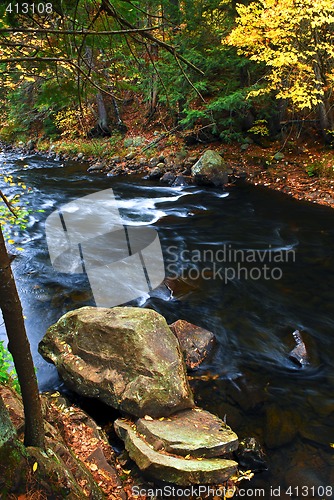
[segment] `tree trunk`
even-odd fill
[[[157,105],[158,93],[158,77],[155,69],[153,66],[152,71],[150,86],[150,97],[149,104],[148,117],[151,118],[155,113]],[[149,44],[148,47],[149,54],[152,65],[158,60],[158,46],[155,44]]]
[[[2,311],[4,321],[9,342],[8,348],[12,355],[19,382],[21,389],[25,418],[25,435],[24,444],[27,446],[32,446],[44,448],[44,426],[39,394],[38,388],[29,342],[26,333],[21,304],[10,265],[10,260],[7,251],[1,227],[0,225],[0,307]]]
[[[112,101],[116,119],[116,124],[117,128],[120,132],[124,133],[127,131],[127,127],[123,121],[121,117],[120,112],[116,99],[113,96]]]
[[[330,132],[333,124],[331,122],[328,103],[325,95],[323,95],[320,101],[317,106],[317,113],[321,131],[324,141],[330,143],[332,140],[332,136]],[[323,77],[320,68],[320,63],[315,61],[314,68],[314,73],[316,78],[318,82],[323,82],[317,84],[316,89],[321,90],[326,86],[325,77]]]
[[[96,97],[97,101],[98,115],[98,127],[100,131],[100,135],[105,136],[110,136],[111,132],[109,126],[109,122],[108,115],[106,107],[103,96],[101,92],[99,92]]]

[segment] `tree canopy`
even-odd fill
[[[15,132],[55,135],[62,133],[112,133],[115,127],[125,131],[122,119],[122,106],[131,100],[144,104],[147,122],[160,110],[172,121],[184,127],[206,126],[216,136],[224,140],[239,138],[261,120],[271,124],[271,133],[278,133],[281,122],[294,118],[317,122],[326,139],[332,138],[333,40],[334,7],[330,0],[274,0],[244,1],[238,4],[233,0],[149,0],[144,4],[136,0],[82,0],[47,3],[39,10],[20,0],[15,3],[2,2],[0,6],[0,77],[2,81],[0,96],[6,112],[5,138]]]
[[[334,81],[334,3],[330,0],[260,0],[247,5],[238,5],[237,10],[239,16],[236,20],[236,26],[227,38],[227,43],[238,48],[239,52],[254,61],[265,64],[264,84],[260,82],[257,89],[252,90],[250,94],[254,96],[264,93],[274,92],[276,98],[288,101],[297,109],[310,111],[319,109],[323,127],[332,131],[332,93]]]

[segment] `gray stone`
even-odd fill
[[[188,459],[184,457],[179,457],[156,451],[137,434],[135,425],[123,420],[116,420],[115,427],[118,436],[125,441],[125,447],[128,452],[131,459],[135,461],[139,468],[148,475],[154,479],[160,480],[174,484],[188,486],[192,484],[219,484],[225,481],[235,473],[237,468],[237,462],[221,458],[201,459]]]
[[[39,345],[39,351],[46,360],[54,363],[68,387],[79,394],[100,399],[109,405],[124,412],[140,417],[147,414],[156,417],[166,416],[183,409],[194,407],[193,397],[187,381],[184,363],[178,342],[162,316],[150,309],[126,307],[104,308],[84,307],[67,313],[54,325],[50,327]]]
[[[80,160],[84,158],[84,155],[81,151],[79,154],[78,152],[77,159],[78,160]]]
[[[284,159],[284,154],[280,152],[277,152],[274,156],[273,158],[277,161],[281,161],[280,160]]]
[[[165,168],[165,164],[163,162],[159,162],[156,167],[156,168],[160,169],[164,169]]]
[[[103,162],[98,162],[90,166],[87,170],[87,172],[91,172],[100,171],[105,167],[105,163]]]
[[[110,161],[113,163],[120,163],[121,161],[121,160],[120,156],[116,156],[112,157]]]
[[[184,320],[178,320],[169,326],[178,339],[185,359],[186,365],[188,368],[193,369],[199,366],[213,347],[215,338],[213,333],[205,329],[190,323]]]
[[[149,164],[151,167],[155,167],[157,166],[159,162],[159,158],[155,157],[152,157],[151,159],[150,157]]]
[[[172,184],[173,187],[182,186],[186,186],[190,184],[192,179],[187,179],[184,175],[180,174],[176,176]]]
[[[290,351],[289,356],[289,358],[297,364],[301,366],[305,366],[309,363],[308,356],[305,344],[303,341],[300,333],[297,329],[293,334],[296,343],[296,347]]]
[[[136,154],[135,152],[130,152],[125,156],[125,160],[129,161],[135,158]]]
[[[27,142],[26,146],[28,150],[29,151],[33,151],[35,149],[36,145],[35,141],[31,139]]]
[[[151,179],[160,179],[161,175],[162,177],[162,172],[158,166],[152,168],[148,175],[148,178]]]
[[[239,465],[247,470],[250,469],[253,471],[259,471],[268,470],[267,459],[265,452],[257,440],[253,437],[246,437],[240,441],[238,449],[236,452],[237,460],[238,458]]]
[[[228,181],[228,173],[229,169],[223,159],[216,151],[212,150],[207,150],[192,168],[191,170],[196,182],[203,184],[212,184],[216,186],[226,184]]]
[[[160,179],[161,182],[166,183],[170,185],[172,185],[176,177],[172,172],[166,172]]]
[[[136,423],[137,430],[156,451],[163,450],[169,453],[184,456],[189,454],[193,457],[217,457],[232,452],[238,448],[238,437],[223,421],[214,415],[200,408],[196,408],[189,410],[185,410],[171,416],[166,419],[155,419],[151,420],[139,419]]]

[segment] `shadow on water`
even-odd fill
[[[194,187],[170,188],[138,179],[114,178],[87,175],[85,165],[74,163],[65,164],[36,157],[19,159],[14,155],[2,154],[0,174],[13,175],[13,187],[0,180],[1,188],[10,196],[19,190],[18,181],[23,182],[27,189],[22,196],[32,210],[27,228],[13,238],[25,249],[15,260],[13,266],[26,317],[27,328],[37,367],[41,390],[54,389],[60,385],[55,369],[38,355],[37,346],[46,329],[68,310],[95,303],[85,275],[56,273],[51,266],[45,241],[44,221],[48,215],[63,204],[101,189],[113,188],[122,217],[128,225],[151,224],[158,230],[164,254],[167,280],[148,297],[138,300],[135,304],[153,308],[165,316],[169,323],[182,318],[213,331],[219,340],[211,358],[192,377],[191,382],[198,404],[222,417],[241,436],[256,436],[267,449],[270,471],[259,475],[253,484],[263,486],[269,493],[269,486],[314,486],[334,484],[332,444],[334,440],[334,344],[333,340],[334,212],[328,208],[293,200],[281,194],[246,185],[234,186],[227,192]],[[289,353],[294,346],[292,332],[297,329],[301,331],[309,356],[309,364],[301,369],[289,359]],[[244,262],[242,255],[256,255],[253,261]],[[6,334],[0,325],[1,338]],[[266,276],[263,268],[264,264],[268,267]]]

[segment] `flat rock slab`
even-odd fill
[[[237,468],[237,462],[220,458],[202,459],[188,459],[171,455],[161,452],[156,451],[139,436],[136,431],[135,425],[123,420],[118,419],[115,423],[115,429],[118,435],[125,443],[125,447],[128,452],[131,459],[135,461],[138,467],[151,478],[178,485],[187,486],[194,484],[219,484],[225,481],[235,473]]]
[[[180,344],[187,368],[194,369],[198,367],[203,361],[205,359],[212,348],[214,343],[215,337],[213,333],[207,330],[184,320],[179,320],[170,325],[171,330],[176,336]]]
[[[185,456],[190,455],[193,457],[217,457],[231,452],[238,448],[238,437],[222,420],[210,413],[200,408],[183,411],[162,420],[155,419],[153,420],[139,419],[136,423],[137,430],[156,451],[163,450],[169,453]]]

